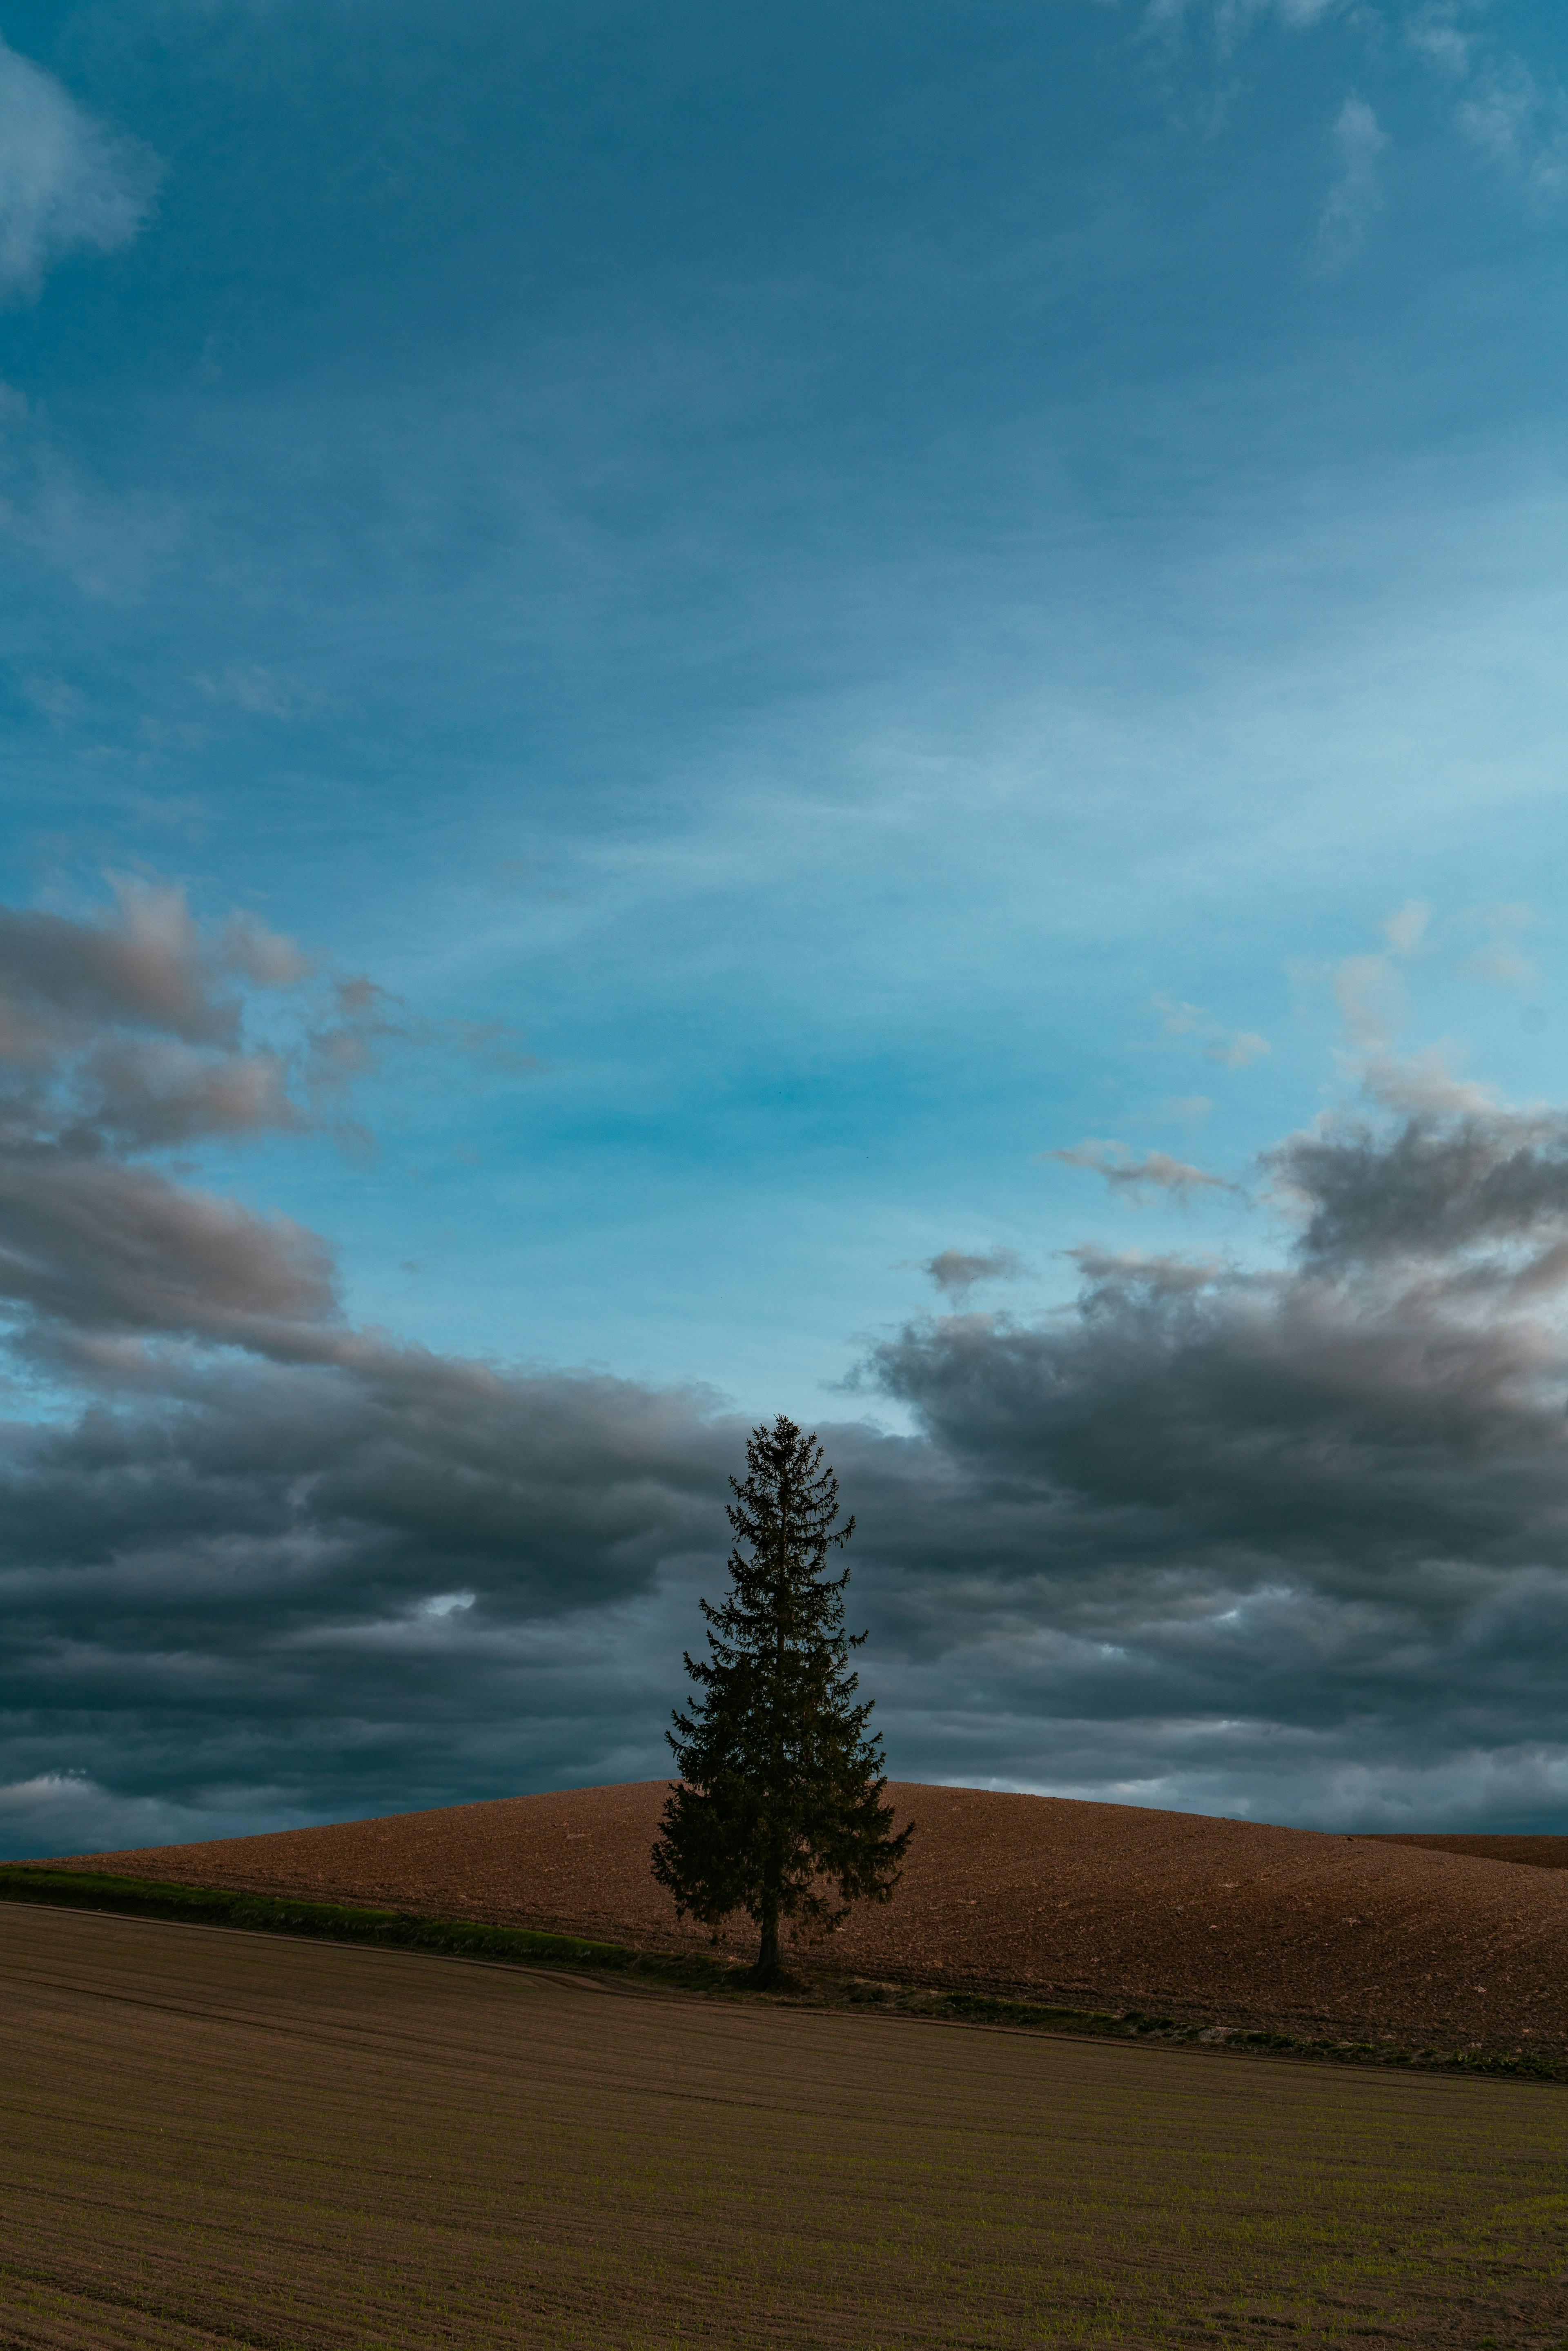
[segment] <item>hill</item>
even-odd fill
[[[1289,2031],[1562,2053],[1568,2051],[1568,1871],[1475,1852],[1477,1843],[1557,1846],[1560,1841],[1357,1838],[1171,1812],[938,1786],[891,1783],[897,1815],[918,1823],[903,1886],[885,1909],[862,1909],[823,1956],[838,1972],[1051,1998],[1068,2005],[1134,2007]],[[274,1834],[93,1855],[94,1865],[179,1882],[364,1901],[432,1915],[561,1929],[671,1949],[707,1940],[678,1920],[647,1868],[666,1782],[653,1782],[520,1797]],[[750,1947],[739,1926],[725,1940],[737,1952]]]

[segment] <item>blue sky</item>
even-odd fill
[[[1084,1280],[1080,1249],[1274,1267],[1294,1229],[1257,1162],[1323,1115],[1450,1121],[1561,1096],[1568,33],[1545,5],[1221,0],[732,8],[109,0],[6,9],[0,23],[0,673],[5,904],[101,929],[120,883],[179,893],[211,938],[239,912],[298,943],[317,986],[363,974],[384,994],[352,1047],[358,1080],[290,1120],[212,1123],[135,1163],[325,1237],[346,1322],[434,1356],[709,1392],[744,1422],[778,1410],[938,1447],[930,1384],[862,1369],[932,1309],[1048,1327]],[[615,1757],[565,1730],[448,1777],[395,1761],[320,1794],[218,1768],[178,1797],[108,1710],[51,1728],[22,1693],[15,1782],[62,1773],[253,1822],[660,1767],[656,1724]],[[899,1716],[895,1769],[1107,1792],[1108,1766],[1052,1765],[1039,1733],[950,1757],[940,1673]],[[12,1394],[17,1438],[87,1411],[83,1368],[28,1356]],[[1218,1809],[1268,1802],[1248,1761],[1193,1787]],[[250,1032],[299,1051],[288,1008],[263,991]],[[1330,1802],[1310,1763],[1275,1811]]]

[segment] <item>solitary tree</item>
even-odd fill
[[[719,1607],[704,1601],[711,1656],[685,1663],[700,1689],[688,1712],[675,1711],[669,1739],[682,1779],[667,1801],[653,1857],[653,1876],[674,1894],[678,1911],[715,1927],[738,1907],[760,1928],[756,1981],[779,1980],[780,1920],[800,1921],[814,1936],[833,1931],[856,1900],[888,1901],[914,1827],[894,1834],[878,1736],[865,1734],[872,1702],[853,1702],[859,1677],[846,1667],[848,1652],[867,1637],[845,1634],[843,1594],[850,1573],[827,1573],[828,1552],[847,1543],[855,1521],[836,1529],[839,1488],[817,1442],[782,1415],[750,1436],[744,1484],[732,1478],[728,1518],[737,1540],[727,1562],[734,1589]]]

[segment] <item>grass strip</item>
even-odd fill
[[[1568,2083],[1568,2063],[1515,2053],[1406,2048],[1392,2043],[1301,2038],[1274,2031],[1197,2025],[1140,2011],[1078,2011],[981,1995],[953,1993],[943,2000],[942,2012],[978,2021],[1127,2038],[1153,2037],[1276,2053],[1337,2063],[1425,2071],[1458,2072],[1493,2077]]]
[[[0,1864],[0,1898],[150,1917],[524,1965],[563,1965],[640,1974],[697,1988],[725,1988],[743,1971],[703,1958],[649,1952],[581,1938],[471,1922],[437,1920],[393,1911],[171,1883]]]

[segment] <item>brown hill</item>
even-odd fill
[[[1190,2018],[1409,2042],[1568,2053],[1568,1874],[1401,1841],[1342,1836],[1190,1814],[949,1787],[894,1783],[888,1792],[900,1815],[919,1824],[903,1886],[887,1907],[862,1909],[828,1950],[834,1969],[883,1979],[990,1989],[1080,2005],[1144,2008]],[[94,1855],[95,1863],[144,1876],[321,1898],[349,1898],[433,1915],[557,1928],[672,1949],[706,1939],[681,1924],[647,1869],[665,1782],[656,1782],[523,1797],[264,1836]],[[749,1948],[737,1928],[727,1948]]]
[[[1568,1835],[1399,1833],[1380,1834],[1375,1841],[1467,1855],[1540,1868],[1568,1869]]]

